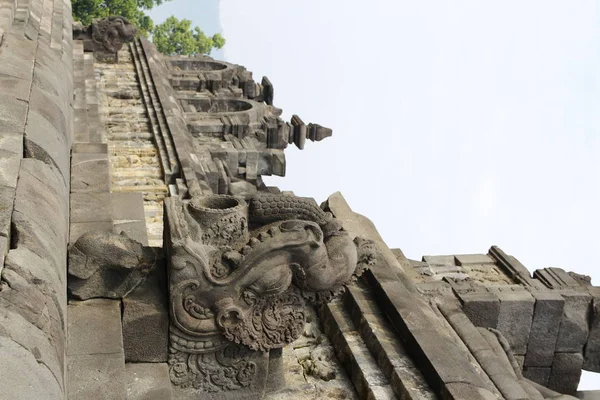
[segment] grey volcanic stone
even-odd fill
[[[600,372],[600,294],[595,294],[592,306],[590,322],[590,332],[585,349],[584,358],[584,369],[596,372]]]
[[[166,293],[166,271],[162,263],[149,274],[149,276],[130,295],[123,299],[123,335],[125,358],[127,362],[167,362],[168,354],[168,333],[169,323],[168,300]]]
[[[47,164],[57,167],[66,181],[68,180],[70,159],[69,146],[65,133],[60,131],[43,115],[38,110],[30,109],[28,114],[27,125],[24,142],[25,156],[31,158],[37,159]]]
[[[123,349],[121,329],[121,318],[120,301],[116,300],[100,299],[92,299],[92,300],[72,302],[68,305],[68,355],[107,354],[115,354],[122,353]]]
[[[63,382],[63,354],[57,354],[56,349],[51,343],[49,338],[44,331],[29,322],[14,309],[8,309],[5,302],[2,302],[0,308],[0,336],[11,340],[17,343],[33,355],[39,364],[45,366],[51,373],[61,389]],[[5,366],[3,364],[0,370]]]
[[[530,335],[525,360],[525,365],[535,367],[550,367],[553,361],[557,338],[564,307],[564,300],[560,294],[549,292],[532,292],[533,295],[536,300],[534,313]]]
[[[565,304],[560,327],[556,344],[556,352],[569,353],[582,352],[584,346],[587,341],[589,333],[588,320],[591,307],[591,296],[586,292],[566,292],[561,295],[565,300]]]
[[[71,192],[106,192],[110,191],[109,170],[108,154],[81,154],[77,153],[72,155],[71,164]]]
[[[2,362],[0,366],[0,383],[2,386],[2,397],[6,399],[17,400],[54,400],[65,399],[60,386],[51,372],[46,365],[38,362],[33,354],[21,345],[14,341],[8,338],[0,336],[0,351],[2,355]],[[31,378],[35,375],[35,379]]]
[[[472,293],[461,293],[459,296],[463,306],[463,311],[469,318],[474,325],[478,327],[493,328],[497,328],[500,309],[500,302],[497,295],[491,292],[476,292]]]
[[[21,101],[17,101],[14,97],[0,94],[0,132],[24,132],[25,124],[27,116],[27,103]]]
[[[556,353],[554,359],[548,385],[549,388],[558,392],[572,395],[576,392],[582,372],[583,358],[580,353]]]
[[[79,299],[87,299],[95,297],[122,298],[131,292],[148,274],[153,269],[160,254],[149,247],[145,247],[125,235],[102,231],[91,231],[83,234],[70,248],[68,273],[69,279],[68,284],[71,295]]]
[[[111,207],[111,194],[108,192],[103,192],[99,193],[72,193],[70,198],[71,202],[70,209],[70,219],[72,223],[91,222],[112,222]]]
[[[0,236],[4,236],[10,239],[10,227],[15,195],[15,189],[10,187],[4,186],[0,186]]]
[[[16,187],[22,154],[20,154],[0,148],[0,185],[9,187],[14,188]]]
[[[84,355],[70,356],[68,360],[68,385],[69,400],[106,400],[110,399],[119,400],[126,399],[125,365],[122,354],[93,354],[89,355]]]
[[[169,369],[167,363],[126,363],[125,368],[127,383],[127,400],[172,400],[171,384],[169,376]]]
[[[500,292],[497,294],[500,301],[500,308],[497,328],[505,337],[516,355],[524,355],[527,350],[527,346],[530,334],[532,320],[533,316],[535,301],[531,294],[525,291],[518,292]]]

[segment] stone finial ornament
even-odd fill
[[[124,44],[133,40],[137,33],[137,28],[129,22],[126,18],[119,16],[113,16],[96,20],[89,26],[84,26],[80,23],[74,24],[73,29],[73,36],[74,40],[84,40],[84,51],[94,51],[92,52],[115,54],[121,49]]]
[[[168,231],[168,243],[171,329],[170,334],[170,365],[172,382],[176,385],[210,391],[238,389],[252,381],[260,368],[256,362],[262,352],[280,348],[292,342],[302,334],[306,320],[306,303],[321,305],[344,291],[345,286],[375,261],[375,247],[370,241],[352,238],[331,213],[324,211],[311,199],[284,194],[269,194],[259,193],[246,200],[236,196],[214,195],[183,200],[173,197],[165,200]],[[225,362],[225,355],[233,352],[246,355],[232,364]]]

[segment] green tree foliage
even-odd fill
[[[103,18],[116,15],[125,17],[137,27],[140,34],[147,34],[153,30],[153,21],[146,13],[146,11],[169,0],[72,0],[72,9],[74,18],[86,25],[90,25],[93,19]]]
[[[168,55],[186,55],[209,54],[213,48],[221,49],[225,44],[225,40],[220,34],[216,34],[211,37],[205,35],[203,31],[197,27],[192,28],[190,20],[185,19],[179,20],[175,17],[171,16],[163,23],[155,27],[153,31],[153,41],[159,52]]]

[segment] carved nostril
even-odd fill
[[[243,313],[241,309],[234,303],[231,297],[218,300],[215,304],[215,307],[217,311],[216,321],[218,325],[222,328],[229,326],[238,324],[243,321]]]

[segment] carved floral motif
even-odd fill
[[[306,304],[321,304],[344,292],[347,285],[375,261],[375,249],[372,242],[357,238],[353,240],[331,213],[324,211],[311,199],[260,193],[246,201],[232,196],[211,196],[185,201],[174,197],[166,199],[169,238],[168,249],[170,261],[169,281],[172,328],[170,344],[171,358],[171,379],[175,385],[188,385],[205,390],[232,390],[244,387],[244,379],[252,379],[253,366],[241,362],[226,364],[218,362],[221,352],[229,345],[244,349],[252,354],[282,347],[292,342],[302,334],[307,317]]]

